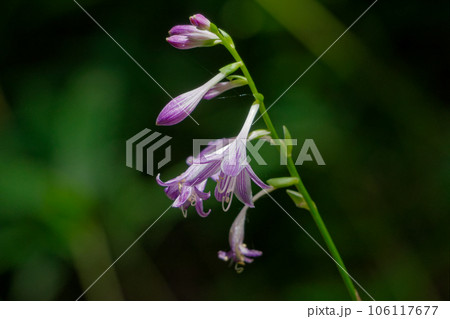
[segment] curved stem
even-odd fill
[[[298,178],[299,182],[295,185],[297,189],[303,196],[308,206],[313,219],[321,234],[333,258],[339,265],[338,269],[350,296],[352,300],[358,300],[357,293],[352,281],[347,272],[343,261],[331,237],[323,220],[320,215],[318,210],[311,197],[305,187],[300,177],[296,167],[291,157],[288,157],[287,168],[291,176]],[[279,139],[279,136],[264,105],[262,94],[258,92],[255,84],[244,62],[238,53],[233,44],[229,42],[219,30],[216,33],[222,41],[223,44],[237,62],[242,62],[241,69],[248,82],[249,87],[260,106],[259,109],[262,115],[262,117],[269,131],[271,132],[272,138]]]

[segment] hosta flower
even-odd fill
[[[204,16],[201,14],[195,14],[189,18],[191,23],[191,24],[197,27],[202,30],[209,30],[211,22]]]
[[[217,184],[215,190],[215,196],[218,201],[222,202],[222,206],[225,212],[229,209],[234,193],[246,206],[254,207],[252,199],[251,179],[260,187],[264,189],[269,187],[257,177],[247,160],[246,146],[248,133],[259,107],[259,104],[253,104],[245,122],[238,136],[229,144],[214,152],[204,155],[203,159],[200,159],[200,163],[206,163],[209,165],[220,165],[220,169]]]
[[[202,150],[197,156],[189,156],[186,160],[187,165],[191,165],[196,162],[197,164],[201,163],[201,159],[206,160],[205,156],[210,154],[226,146],[232,142],[237,138],[233,137],[234,138],[223,138],[215,140],[208,142],[207,147]],[[263,129],[253,130],[248,136],[247,139],[249,141],[256,139],[267,139],[270,135],[270,131]]]
[[[170,44],[176,48],[181,49],[189,49],[199,47],[206,47],[213,46],[217,44],[221,43],[221,41],[217,35],[209,31],[205,27],[205,25],[200,22],[201,18],[200,20],[193,20],[200,26],[190,25],[178,25],[173,27],[169,32],[170,36],[166,39]]]
[[[214,77],[210,80],[201,86],[191,91],[182,94],[178,96],[169,102],[163,109],[158,116],[156,122],[157,125],[167,126],[174,125],[184,120],[195,108],[202,99],[205,94],[216,84],[222,80],[226,75],[222,73],[219,73]]]
[[[181,49],[189,49],[199,47],[206,47],[213,46],[217,44],[221,43],[221,41],[217,35],[209,31],[211,22],[207,18],[200,14],[197,14],[189,18],[192,25],[178,25],[173,27],[169,32],[170,36],[166,39],[170,44],[176,48]]]
[[[198,185],[210,178],[217,182],[215,192],[215,196],[217,200],[222,202],[223,211],[229,210],[234,193],[246,206],[254,207],[252,199],[251,179],[260,187],[265,189],[270,187],[258,178],[247,161],[246,145],[250,128],[259,107],[258,103],[251,106],[251,108],[244,124],[238,136],[234,139],[221,139],[210,143],[207,148],[194,158],[188,158],[187,162],[190,166],[183,174],[167,182],[163,182],[157,177],[158,183],[162,186],[166,186],[166,193],[170,199],[180,201],[184,200],[184,197],[178,198],[181,194],[184,187],[188,187],[197,186],[197,190],[203,191],[204,187],[199,189]]]
[[[213,99],[214,98],[228,90],[242,86],[247,84],[248,83],[246,79],[240,77],[229,81],[220,82],[215,85],[205,94],[203,98],[207,100]]]
[[[209,142],[208,141],[207,147],[200,151],[198,155],[194,156],[189,156],[186,160],[186,164],[190,166],[190,165],[195,164],[201,164],[201,159],[205,159],[205,155],[210,154],[215,151],[227,145],[235,139],[233,138],[220,138],[222,139],[213,140]]]
[[[186,118],[195,108],[207,92],[228,75],[236,71],[240,67],[241,63],[237,62],[228,65],[220,69],[218,74],[201,86],[195,89],[180,95],[170,101],[163,109],[158,116],[156,122],[157,125],[167,126],[177,124]]]
[[[245,263],[249,263],[253,262],[253,257],[258,257],[262,255],[262,251],[248,249],[244,242],[245,226],[246,213],[249,206],[244,206],[234,221],[230,229],[229,235],[229,239],[230,249],[228,252],[222,251],[218,251],[218,258],[226,261],[230,260],[235,263],[235,267],[236,271],[240,272],[244,269],[238,265],[245,265]]]
[[[187,210],[189,206],[195,206],[198,214],[202,217],[207,217],[211,211],[204,212],[203,207],[203,201],[209,198],[211,194],[203,192],[206,185],[206,180],[201,183],[197,185],[190,186],[184,185],[180,187],[178,191],[180,194],[176,197],[172,207],[179,207],[182,212],[184,217],[188,216],[187,215]]]
[[[183,50],[204,47],[210,47],[220,43],[222,41],[214,33],[204,30],[200,30],[195,27],[190,25],[184,26],[176,26],[169,31],[170,36],[165,39],[175,48]],[[184,30],[184,33],[179,33],[179,30]]]
[[[192,164],[182,175],[166,182],[161,181],[159,173],[156,179],[158,184],[165,187],[165,193],[171,200],[175,200],[171,207],[176,207],[181,209],[185,217],[186,217],[188,206],[195,206],[198,214],[202,217],[208,216],[211,210],[204,212],[203,207],[203,201],[210,197],[210,193],[205,193],[204,191],[208,177],[210,177],[217,169],[216,167],[212,166]]]

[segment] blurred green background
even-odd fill
[[[154,127],[156,116],[170,98],[72,1],[4,1],[0,5],[0,300],[74,300],[171,204],[153,178],[125,166],[125,141],[145,127],[172,136],[172,162],[160,170],[164,181],[177,175],[185,169],[184,159],[191,153],[191,139],[233,136],[238,132],[252,100],[250,96],[236,97],[249,92],[245,87],[225,94],[224,98],[201,103],[193,114],[199,126],[188,119],[173,127]],[[298,168],[351,273],[376,300],[449,300],[449,189],[450,185],[448,87],[449,2],[438,1],[428,4],[419,1],[399,2],[380,1],[276,104],[269,112],[277,128],[286,125],[297,139],[313,138],[327,165],[305,164]],[[267,197],[249,211],[245,243],[265,253],[239,275],[216,256],[218,250],[228,250],[228,230],[241,205],[236,201],[226,214],[213,198],[204,204],[214,212],[204,220],[191,209],[186,220],[178,209],[171,209],[88,291],[83,300],[345,300],[349,299],[334,263]],[[190,15],[201,12],[231,34],[269,106],[372,2],[368,1],[292,0],[165,1],[78,1],[174,97],[207,81],[220,67],[233,61],[221,46],[179,52],[164,41],[171,26],[187,23]],[[274,196],[321,244],[322,241],[308,212],[296,209],[282,190]],[[275,149],[265,144],[262,155],[271,165],[254,169],[264,179],[286,174]],[[263,120],[254,126],[262,129]]]

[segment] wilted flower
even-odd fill
[[[156,122],[157,125],[168,126],[176,124],[184,120],[192,112],[208,91],[224,78],[238,69],[241,63],[237,62],[228,65],[220,69],[218,74],[201,86],[195,89],[180,95],[170,101],[163,109],[158,116]]]
[[[230,229],[229,236],[230,251],[227,252],[223,251],[218,251],[218,258],[226,261],[230,260],[235,263],[235,267],[236,271],[240,272],[244,269],[238,265],[242,266],[246,264],[244,263],[249,263],[253,262],[252,257],[258,257],[262,255],[262,251],[248,249],[244,242],[245,226],[246,213],[249,206],[244,206],[234,221]]]

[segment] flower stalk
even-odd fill
[[[326,244],[331,255],[338,264],[338,269],[345,285],[352,300],[358,301],[357,292],[350,277],[347,272],[346,268],[337,248],[316,206],[303,183],[291,156],[287,156],[287,168],[291,176],[298,179],[298,183],[293,184],[304,198],[313,219],[320,232],[322,237]],[[264,104],[264,97],[258,90],[247,67],[237,51],[233,42],[228,34],[221,30],[211,22],[210,27],[210,31],[218,36],[221,41],[221,43],[229,52],[236,61],[241,63],[240,67],[242,72],[247,80],[249,87],[259,106],[259,110],[266,125],[266,126],[271,133],[273,139],[279,139],[278,133],[272,122]],[[277,147],[281,152],[281,146]]]

